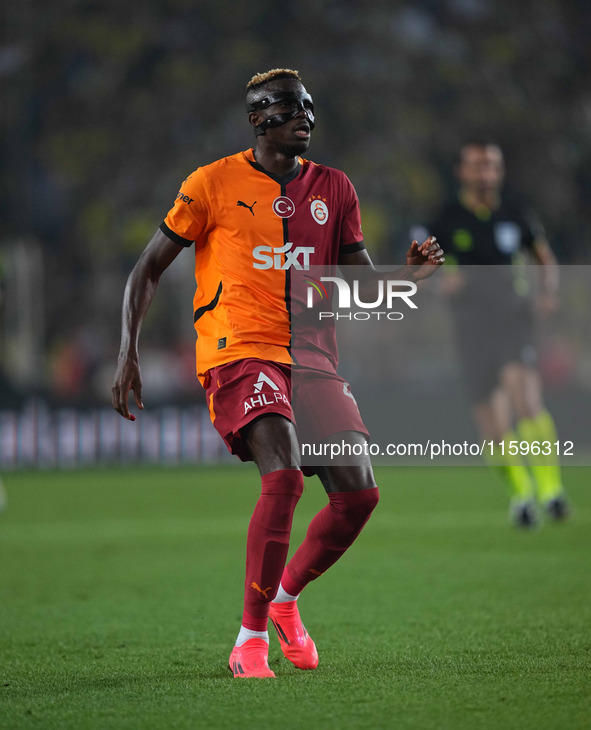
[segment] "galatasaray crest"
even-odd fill
[[[329,211],[326,203],[326,199],[321,196],[312,196],[309,200],[310,204],[310,210],[313,218],[319,225],[323,225],[327,222],[329,215]]]

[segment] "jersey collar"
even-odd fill
[[[304,161],[302,158],[298,157],[298,163],[295,168],[294,171],[284,176],[278,176],[264,169],[256,160],[254,156],[254,149],[251,148],[243,152],[243,155],[252,167],[258,171],[266,175],[282,186],[284,186],[295,179],[299,174],[302,168]]]
[[[460,190],[458,197],[459,202],[462,207],[480,220],[485,221],[490,220],[495,209],[492,209],[483,204],[478,204],[475,208],[469,205],[465,194]]]

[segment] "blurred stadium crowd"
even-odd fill
[[[141,3],[23,0],[5,5],[0,70],[3,85],[0,259],[2,406],[20,402],[22,393],[38,392],[53,404],[105,405],[118,349],[120,305],[125,280],[139,253],[168,210],[181,182],[195,167],[247,147],[251,142],[243,101],[245,84],[254,73],[278,66],[298,68],[316,103],[317,123],[309,157],[347,171],[361,200],[365,236],[376,262],[401,264],[410,225],[428,219],[453,189],[451,163],[465,136],[492,135],[505,148],[512,188],[539,212],[561,263],[591,263],[591,87],[591,11],[588,3],[571,0],[432,0],[356,2],[352,0],[301,0],[295,4],[264,0],[153,0]],[[145,327],[142,354],[149,402],[178,402],[201,398],[194,375],[191,296],[192,258],[188,252],[162,285]]]

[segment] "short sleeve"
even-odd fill
[[[353,253],[364,248],[359,203],[355,189],[349,179],[344,174],[343,207],[343,212],[341,224],[340,247],[340,253]]]
[[[192,242],[199,244],[205,243],[207,236],[213,225],[213,217],[211,212],[209,188],[203,168],[199,168],[184,180],[172,207],[159,228],[172,240],[180,245],[190,246]]]

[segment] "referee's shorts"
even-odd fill
[[[511,363],[519,363],[534,368],[537,364],[537,353],[535,345],[533,316],[529,307],[518,308],[506,312],[482,313],[472,311],[470,315],[455,316],[455,326],[459,365],[462,381],[471,402],[477,403],[488,399],[500,382],[500,373],[505,366]]]

